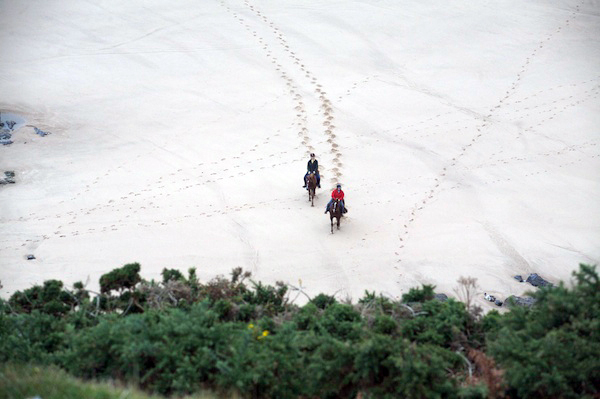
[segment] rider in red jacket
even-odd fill
[[[346,213],[347,209],[345,208],[344,197],[344,193],[341,188],[341,184],[337,184],[337,185],[336,189],[332,192],[331,196],[332,198],[327,205],[325,213],[329,211],[330,207],[334,200],[340,200],[340,204],[342,208],[342,213]]]
[[[334,199],[343,200],[344,198],[344,193],[341,189],[341,185],[338,184],[336,189],[332,191],[331,197]]]

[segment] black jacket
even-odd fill
[[[308,173],[309,172],[315,172],[315,174],[318,170],[318,162],[316,159],[313,163],[311,160],[309,160],[307,166]]]

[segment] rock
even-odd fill
[[[504,303],[504,306],[508,307],[519,306],[525,306],[530,307],[534,305],[537,300],[535,298],[527,297],[519,297],[512,295],[506,299]]]
[[[30,254],[31,255],[27,255],[27,260],[32,260],[36,259],[34,255]]]
[[[448,296],[446,294],[441,293],[439,294],[435,294],[433,298],[439,301],[444,302],[448,300]]]
[[[0,179],[0,183],[1,185],[8,184],[14,184],[15,182],[15,178],[14,180],[15,174],[15,172],[13,171],[5,171],[4,173],[6,177],[4,179]]]
[[[519,282],[523,282],[524,281],[521,275],[515,275],[514,278],[515,279]]]
[[[8,145],[13,144],[13,141],[11,140],[4,139],[0,139],[0,144],[3,145]]]
[[[0,140],[10,140],[12,136],[10,133],[0,133]]]
[[[544,287],[548,286],[552,288],[553,284],[545,280],[535,273],[531,274],[530,274],[526,281],[527,282],[536,287]]]
[[[496,299],[494,303],[496,304],[494,305],[501,306],[502,306],[503,302],[498,299]]]
[[[41,130],[36,127],[34,127],[34,129],[35,133],[43,137],[49,134],[50,134],[50,132],[46,132]]]

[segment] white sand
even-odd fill
[[[533,288],[515,281],[512,275],[536,272],[552,282],[567,281],[580,262],[597,264],[600,256],[600,2],[596,0],[422,1],[373,0],[336,2],[323,0],[117,1],[21,1],[0,1],[0,111],[21,115],[27,123],[13,134],[13,145],[0,148],[0,171],[16,170],[17,184],[0,186],[0,276],[2,297],[54,277],[70,284],[80,279],[96,289],[100,275],[129,262],[141,262],[143,277],[159,279],[162,268],[186,270],[194,265],[204,281],[239,265],[264,282],[286,281],[297,285],[299,278],[310,295],[322,292],[358,299],[366,288],[395,297],[420,284],[433,284],[452,297],[459,276],[477,277],[481,290],[503,298]],[[333,236],[324,211],[331,187],[342,182],[350,211]],[[317,153],[324,179],[313,209],[300,185],[310,150]],[[53,133],[45,138],[34,135],[32,125]]]

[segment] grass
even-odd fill
[[[147,394],[135,388],[122,386],[109,382],[92,382],[81,380],[71,376],[59,368],[42,366],[3,364],[0,368],[0,399],[28,399],[32,398],[49,399],[166,399],[162,396]],[[181,399],[222,399],[223,397],[210,393],[203,393],[185,397]]]

